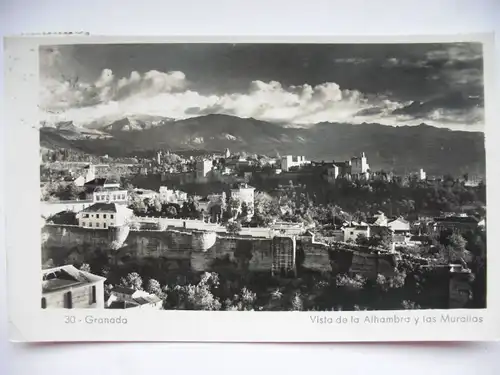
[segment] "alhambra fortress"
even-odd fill
[[[283,275],[284,271],[288,277],[295,277],[299,271],[307,271],[327,273],[355,273],[374,280],[378,275],[393,276],[397,266],[402,259],[399,253],[381,249],[376,249],[340,242],[327,244],[316,241],[313,234],[299,235],[277,235],[267,238],[221,233],[214,231],[170,227],[163,230],[135,230],[125,226],[110,228],[106,231],[66,225],[47,224],[42,229],[42,261],[59,265],[67,263],[80,263],[100,252],[110,255],[119,264],[155,262],[162,262],[167,269],[177,269],[188,266],[194,272],[210,271],[217,260],[230,262],[239,270],[245,272],[262,272]],[[468,300],[463,297],[463,290],[471,290],[465,275],[450,268],[442,270],[450,275],[447,293],[450,307],[461,308]],[[425,266],[427,259],[414,257],[413,261]]]
[[[189,230],[178,228],[163,230],[131,230],[126,226],[109,229],[108,231],[84,229],[76,226],[54,225],[45,225],[42,235],[43,261],[51,260],[58,264],[68,258],[75,262],[83,262],[89,248],[112,251],[118,261],[133,258],[135,262],[147,258],[163,258],[164,260],[189,262],[192,271],[209,271],[214,259],[224,259],[237,262],[239,267],[245,267],[248,271],[275,272],[283,270],[292,275],[296,274],[298,266],[313,271],[331,271],[360,273],[367,277],[375,277],[379,273],[389,276],[397,265],[399,254],[385,250],[374,250],[350,244],[339,244],[330,246],[315,240],[313,235],[296,236],[278,235],[271,238],[256,238],[249,236],[217,233],[213,231]]]
[[[118,266],[160,265],[161,270],[170,273],[189,271],[195,273],[216,271],[216,267],[224,264],[234,268],[239,273],[255,272],[290,278],[299,277],[303,273],[311,272],[337,274],[361,275],[367,279],[376,280],[379,275],[389,277],[397,275],[399,262],[404,261],[434,269],[448,276],[449,284],[444,283],[441,295],[449,300],[449,308],[460,308],[466,305],[470,297],[471,286],[468,280],[470,271],[458,264],[440,265],[433,263],[428,259],[394,250],[394,245],[408,241],[409,223],[399,218],[390,222],[381,212],[373,224],[390,228],[393,233],[393,248],[389,250],[356,244],[355,240],[358,235],[370,236],[370,226],[366,224],[351,224],[333,232],[332,237],[317,239],[304,223],[274,222],[267,227],[245,227],[231,233],[218,220],[192,219],[145,216],[135,216],[127,206],[129,192],[113,179],[96,177],[96,165],[89,165],[86,176],[74,185],[88,187],[92,193],[85,200],[63,201],[41,201],[42,230],[42,264],[47,268],[86,263],[103,256]],[[343,168],[362,178],[368,178],[366,157],[363,153],[360,158],[352,158],[351,163],[335,164],[327,175],[328,182],[335,181],[346,173]],[[186,193],[161,186],[158,192],[134,188],[133,192],[142,198],[157,199],[162,203],[186,202]],[[231,190],[231,199],[246,205],[249,218],[254,214],[254,188],[245,183],[237,183]],[[197,201],[204,212],[211,212],[211,205],[217,205],[225,198],[220,194],[211,194],[206,199]],[[73,213],[77,223],[54,223],[51,218],[61,213]],[[287,169],[306,162],[304,157],[293,158],[285,156],[281,167]],[[421,170],[417,178],[421,180],[427,178]],[[436,220],[435,225],[438,231],[442,222]]]

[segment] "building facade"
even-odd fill
[[[115,309],[125,309],[130,308],[149,309],[160,310],[163,306],[163,301],[157,296],[153,294],[150,294],[144,291],[125,287],[117,286],[112,289],[110,297],[106,302],[106,308]]]
[[[370,168],[366,157],[364,151],[360,157],[355,157],[351,158],[350,162],[351,168],[351,174],[354,175],[363,175],[367,173],[368,173]]]
[[[231,199],[237,201],[241,204],[245,203],[248,209],[248,218],[252,217],[254,212],[254,194],[255,188],[250,186],[247,184],[240,184],[235,188],[231,189]]]
[[[122,205],[115,203],[95,203],[78,213],[77,217],[80,227],[92,229],[107,229],[111,227],[118,227],[126,224],[133,214],[133,211]]]
[[[309,163],[305,158],[305,156],[300,156],[286,155],[281,158],[281,169],[286,172],[290,170],[290,168],[295,167],[300,167]]]
[[[169,189],[169,188],[165,186],[161,186],[159,190],[159,196],[161,203],[176,203],[183,202],[187,200],[187,193],[177,190]]]
[[[370,236],[370,227],[367,225],[350,225],[348,226],[343,228],[344,236],[344,242],[356,242],[356,241],[360,235],[365,236],[363,237],[369,238]]]
[[[99,187],[94,190],[93,194],[92,199],[94,203],[111,203],[128,204],[128,190],[121,189],[114,187]]]
[[[105,278],[91,273],[82,271],[71,265],[42,270],[42,291],[41,306],[43,309],[50,308],[104,308],[104,284]]]
[[[213,166],[213,162],[212,161],[207,159],[203,159],[196,162],[196,179],[199,179],[206,178],[208,173],[212,170]]]
[[[446,230],[453,230],[457,231],[461,233],[473,230],[477,228],[479,223],[478,219],[474,217],[469,216],[465,215],[451,216],[435,218],[433,222],[430,224],[432,231],[436,232],[440,232]]]

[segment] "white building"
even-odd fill
[[[93,203],[112,203],[127,204],[128,200],[128,191],[126,190],[120,189],[116,187],[99,187],[94,190],[93,195]]]
[[[286,155],[281,158],[281,167],[282,171],[288,171],[293,167],[300,167],[304,165],[311,163],[305,159],[305,156],[300,156]]]
[[[104,308],[104,284],[105,278],[91,273],[82,271],[71,265],[64,266],[43,270],[41,275],[42,281],[42,291],[41,306],[43,309],[48,308]]]
[[[208,173],[212,170],[213,166],[213,162],[212,161],[207,159],[202,159],[204,160],[197,161],[196,164],[196,177],[197,179],[204,178],[206,177]]]
[[[187,200],[187,193],[177,190],[169,189],[169,188],[165,186],[161,186],[159,190],[159,195],[161,203],[176,203],[183,202]]]
[[[409,235],[410,231],[410,223],[401,217],[387,223],[388,227],[392,230],[395,235]]]
[[[134,188],[133,191],[135,194],[143,200],[145,199],[154,200],[160,195],[156,192],[152,190],[138,188]]]
[[[370,236],[370,228],[367,224],[366,226],[363,222],[363,225],[355,225],[355,224],[347,226],[342,229],[344,233],[344,242],[350,242],[348,241],[356,242],[357,238],[361,235],[366,237],[367,238],[371,237]]]
[[[354,157],[350,159],[351,173],[353,175],[361,175],[366,174],[369,170],[369,164],[367,163],[367,159],[364,152],[363,152],[361,156],[362,157]]]
[[[419,171],[419,172],[418,176],[419,180],[426,180],[426,172],[421,168]]]
[[[379,211],[377,214],[373,215],[373,217],[368,220],[367,220],[370,225],[377,226],[384,226],[384,227],[388,226],[388,219],[383,212]]]
[[[86,180],[84,176],[79,176],[73,180],[73,184],[78,187],[83,187],[86,181]]]
[[[254,194],[255,188],[250,186],[246,184],[241,184],[236,188],[231,189],[231,200],[235,200],[240,202],[240,207],[244,202],[248,208],[248,217],[252,217],[254,212]]]
[[[106,302],[106,308],[115,309],[122,309],[133,308],[148,309],[161,310],[163,304],[161,299],[157,296],[141,290],[136,290],[129,288],[118,286],[112,289],[110,297]]]
[[[328,168],[327,171],[327,180],[329,183],[333,183],[339,177],[340,173],[340,169],[338,166],[334,165],[333,166]]]
[[[94,229],[107,229],[110,227],[115,227],[125,225],[134,213],[124,205],[115,203],[95,203],[78,213],[77,217],[80,227]]]

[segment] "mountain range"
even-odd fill
[[[312,160],[342,161],[365,152],[372,170],[384,169],[398,172],[415,171],[422,167],[429,174],[462,174],[485,175],[485,158],[484,133],[457,131],[425,125],[395,127],[369,123],[357,125],[325,122],[306,127],[290,127],[249,118],[214,114],[180,120],[150,116],[133,116],[107,123],[94,123],[81,127],[69,122],[53,124],[42,124],[40,135],[41,146],[48,148],[68,148],[92,154],[116,156],[130,156],[161,149],[178,150],[223,150],[228,147],[232,152],[242,151],[273,156],[281,154],[303,155]]]

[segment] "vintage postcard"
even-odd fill
[[[492,340],[500,338],[498,253],[491,245],[499,221],[487,207],[494,207],[498,182],[494,162],[495,144],[493,39],[491,35],[359,38],[192,38],[60,36],[6,38],[6,203],[5,215],[11,340],[18,341],[262,341],[275,342]]]

